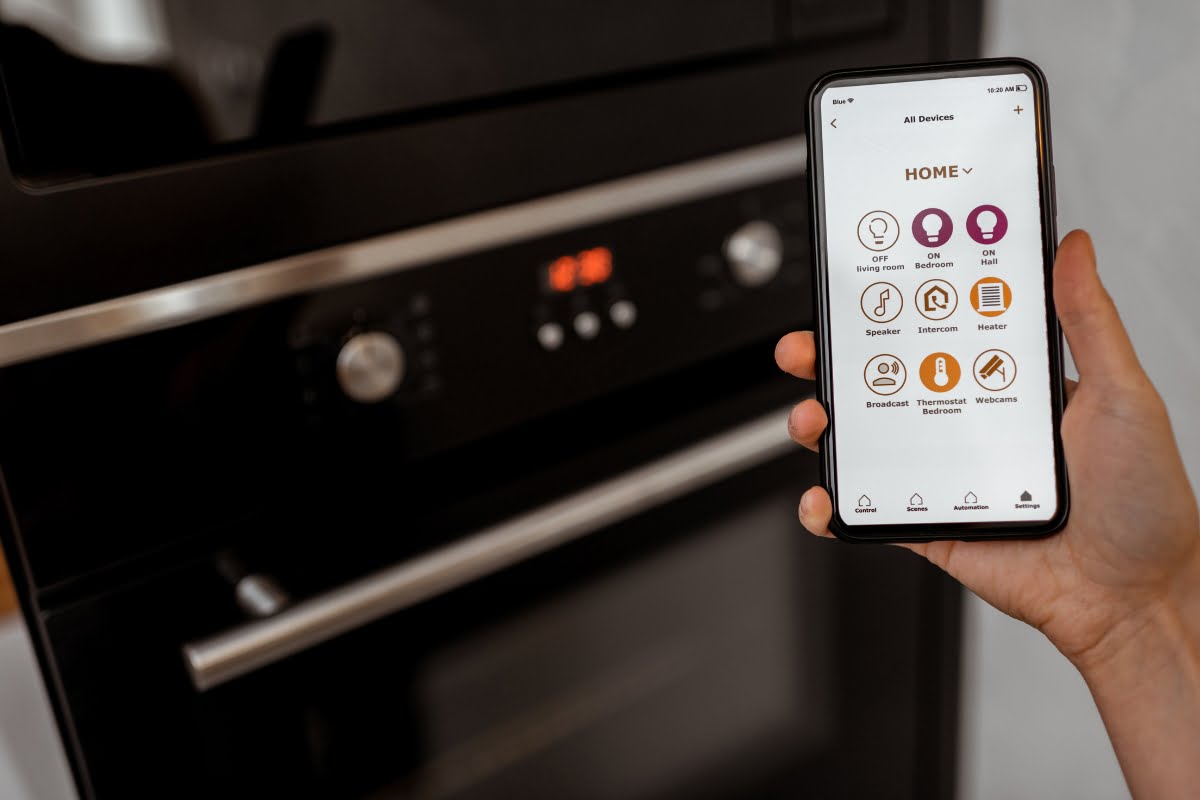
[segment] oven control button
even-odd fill
[[[744,224],[725,241],[724,254],[736,282],[744,287],[755,288],[769,283],[778,273],[783,261],[783,244],[780,231],[772,224],[761,219]]]
[[[359,403],[375,403],[383,401],[394,394],[405,376],[405,360],[404,351],[394,337],[385,332],[375,331],[355,335],[344,344],[337,357],[336,372],[339,384],[349,398]]]
[[[629,329],[635,324],[637,317],[637,308],[630,300],[619,300],[611,305],[609,309],[609,314],[610,318],[616,327],[625,330]]]
[[[596,313],[589,311],[584,311],[575,316],[573,323],[574,330],[579,337],[586,340],[590,340],[595,338],[599,334],[601,325],[600,318]]]
[[[549,352],[557,351],[562,345],[564,341],[564,332],[562,328],[558,323],[552,322],[548,322],[543,324],[537,329],[536,336],[539,343],[543,349]]]

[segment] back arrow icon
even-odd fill
[[[831,126],[835,128],[837,127],[836,124],[836,119],[835,117],[832,121],[831,119]]]

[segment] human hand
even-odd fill
[[[1059,316],[1080,373],[1079,385],[1070,385],[1062,429],[1072,506],[1068,525],[1057,535],[1039,540],[943,541],[903,545],[939,566],[993,606],[1038,628],[1082,670],[1106,661],[1137,638],[1138,631],[1160,616],[1164,607],[1195,606],[1200,588],[1200,526],[1196,503],[1173,437],[1165,406],[1141,366],[1111,299],[1099,281],[1091,239],[1082,231],[1070,233],[1060,245],[1054,272],[1054,296]],[[799,378],[814,379],[815,346],[811,332],[798,332],[782,337],[775,352],[779,367]],[[800,402],[789,418],[789,431],[796,441],[814,451],[827,424],[826,412],[815,399]],[[833,504],[822,487],[812,487],[801,498],[800,518],[813,534],[828,536]]]

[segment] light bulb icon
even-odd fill
[[[870,221],[868,228],[873,237],[876,245],[882,245],[884,241],[884,237],[887,232],[888,222],[881,217],[876,217]]]
[[[953,234],[954,227],[950,216],[942,209],[931,207],[919,211],[913,218],[911,229],[915,241],[922,245],[932,248],[943,246],[949,242]]]
[[[881,252],[889,249],[896,244],[900,231],[900,226],[894,215],[886,211],[877,209],[864,214],[859,220],[857,226],[857,238],[864,248],[877,252]]]
[[[967,218],[967,231],[971,238],[979,244],[990,245],[1000,242],[1005,236],[1008,230],[1008,221],[1005,212],[995,205],[984,204],[978,206],[971,211]]]
[[[938,243],[943,225],[942,219],[935,213],[931,212],[925,214],[921,221],[921,224],[929,244],[933,245]]]
[[[979,213],[976,221],[979,228],[981,236],[984,240],[989,241],[993,239],[998,220],[997,214],[989,210],[984,210]]]

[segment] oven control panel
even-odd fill
[[[577,251],[553,257],[536,271],[535,281],[538,298],[534,301],[533,325],[536,341],[546,352],[556,352],[576,343],[593,341],[603,334],[629,330],[637,323],[637,304],[629,296],[627,285],[616,272],[614,251],[609,246],[597,244]]]
[[[294,314],[289,335],[304,402],[312,421],[333,431],[358,425],[370,425],[373,438],[413,458],[470,440],[738,348],[812,321],[803,182],[789,180],[513,245],[321,293],[305,300]]]
[[[18,513],[34,581],[45,586],[163,547],[164,538],[186,542],[275,502],[289,507],[307,496],[316,501],[369,479],[400,486],[455,458],[465,447],[489,452],[497,439],[515,442],[496,465],[475,464],[491,481],[517,458],[534,457],[520,443],[579,412],[620,418],[624,429],[672,415],[677,391],[700,402],[749,388],[739,383],[776,375],[770,358],[777,335],[812,323],[803,182],[794,178],[642,212],[287,298],[201,321],[11,367],[0,373],[0,412],[8,419],[53,419],[53,424],[11,428],[4,444],[4,484]],[[709,398],[695,368],[713,376]],[[120,532],[120,536],[92,536],[95,529]]]

